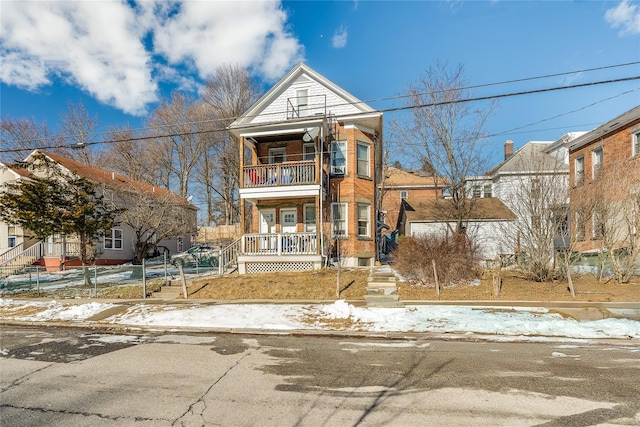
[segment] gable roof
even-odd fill
[[[496,166],[487,173],[488,176],[492,176],[507,173],[527,173],[533,171],[539,172],[542,171],[562,171],[568,173],[569,169],[568,165],[548,153],[549,149],[556,142],[552,141],[529,141],[517,150],[513,155]]]
[[[452,212],[452,199],[441,199],[415,200],[405,199],[402,208],[408,222],[439,222],[454,219],[451,217],[447,218],[443,218],[443,213]],[[468,219],[473,221],[492,220],[515,220],[516,216],[504,203],[497,198],[478,198],[473,200],[473,204]]]
[[[29,161],[36,153],[40,153],[70,172],[78,176],[99,184],[103,184],[107,187],[141,192],[145,194],[152,195],[159,197],[166,197],[174,199],[178,203],[187,206],[191,206],[195,209],[197,208],[180,196],[166,189],[162,188],[126,177],[122,175],[60,156],[60,155],[40,150],[34,150],[25,161]]]
[[[413,171],[408,171],[393,167],[388,167],[386,173],[385,182],[384,184],[386,188],[393,187],[446,187],[446,181],[444,177],[427,176],[423,176]]]
[[[34,178],[35,176],[28,170],[24,168],[17,165],[5,163],[6,162],[0,162],[0,166],[7,168],[7,170],[14,174],[17,178],[23,177],[26,178]]]
[[[229,130],[238,129],[256,123],[258,118],[263,114],[271,117],[267,122],[281,121],[282,115],[286,115],[286,102],[276,102],[279,98],[284,96],[286,90],[298,82],[313,84],[319,86],[319,90],[327,96],[326,103],[326,110],[339,116],[364,114],[383,115],[377,111],[314,70],[300,61],[268,91],[230,125]],[[271,105],[278,105],[271,111],[267,111]],[[308,120],[314,117],[301,117],[300,120]],[[265,124],[264,120],[258,121]]]
[[[602,138],[609,134],[616,132],[628,126],[635,121],[640,121],[640,105],[612,119],[591,131],[575,139],[568,144],[568,147],[570,151],[576,150],[600,138]]]

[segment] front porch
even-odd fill
[[[320,249],[317,233],[303,232],[305,233],[267,233],[245,234],[242,238],[241,252],[238,256],[238,270],[240,274],[285,271],[301,271],[314,270],[322,268],[323,260]]]

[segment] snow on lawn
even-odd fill
[[[63,304],[54,300],[49,302],[22,301],[7,299],[0,299],[0,319],[11,319],[21,321],[83,321],[115,305],[109,304],[93,302],[84,304]]]
[[[187,327],[280,330],[332,330],[386,332],[424,332],[492,335],[497,339],[501,337],[526,337],[530,340],[542,337],[566,339],[632,338],[640,340],[640,322],[626,319],[609,319],[594,321],[579,321],[553,313],[544,308],[528,307],[412,306],[397,308],[374,308],[356,307],[341,300],[331,304],[294,305],[290,304],[235,304],[205,305],[196,303],[187,305],[179,304],[174,305],[136,304],[103,321],[114,324],[162,327]],[[74,305],[64,305],[55,301],[47,303],[0,299],[0,317],[18,320],[37,321],[56,320],[81,321],[113,306],[113,304],[90,303]]]

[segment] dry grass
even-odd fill
[[[509,301],[590,301],[594,302],[625,301],[640,301],[640,280],[636,279],[631,284],[621,285],[612,282],[599,282],[591,275],[585,275],[573,278],[577,298],[571,298],[566,281],[535,282],[527,280],[525,276],[509,270],[505,275],[500,296],[494,296],[491,275],[486,273],[478,285],[463,284],[443,289],[438,297],[433,286],[425,286],[403,282],[399,283],[399,292],[401,300],[461,300],[465,301],[482,300]],[[337,272],[333,270],[322,270],[313,272],[297,273],[267,273],[241,276],[236,274],[224,277],[196,280],[189,286],[189,298],[199,298],[231,300],[265,299],[330,300],[336,299],[336,288]],[[366,281],[369,273],[368,269],[356,270],[342,269],[340,278],[341,298],[353,301],[363,300],[366,293]]]
[[[305,300],[336,300],[337,270],[325,270],[301,273],[267,273],[248,275],[233,275],[196,280],[188,287],[189,298],[199,298],[232,300],[237,299],[282,299]],[[341,269],[339,282],[340,298],[352,300],[364,299],[369,270],[363,269]]]

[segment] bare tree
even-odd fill
[[[98,126],[98,122],[97,115],[91,117],[82,102],[75,104],[71,102],[67,102],[67,112],[62,115],[61,137],[63,138],[67,147],[72,147],[67,150],[67,154],[74,159],[89,165],[93,165],[94,155],[92,146],[87,144],[94,141],[96,130]]]
[[[208,203],[213,203],[214,198],[219,197],[222,205],[222,218],[225,224],[232,224],[238,222],[239,216],[238,201],[237,197],[239,169],[238,147],[239,141],[228,132],[221,132],[239,116],[247,110],[258,98],[260,91],[251,78],[247,70],[237,65],[224,64],[215,71],[205,84],[202,94],[202,99],[211,120],[208,125],[210,129],[216,131],[208,135],[207,144],[207,153],[212,157],[200,164],[199,180],[205,185]],[[214,216],[210,211],[209,220]]]
[[[106,146],[106,149],[100,152],[96,157],[96,164],[100,167],[116,172],[135,180],[161,186],[161,182],[156,181],[157,174],[154,169],[157,165],[156,155],[150,155],[151,149],[150,144],[140,141],[130,128],[126,127],[121,129],[113,127],[107,136],[108,141],[114,141]]]
[[[168,180],[173,179],[177,180],[178,194],[186,199],[188,195],[190,181],[197,164],[205,153],[204,144],[198,133],[196,124],[198,115],[194,115],[194,100],[174,91],[170,101],[164,100],[158,108],[153,112],[148,124],[152,128],[151,133],[157,136],[155,154],[161,163],[160,168],[164,167],[172,173]]]
[[[486,109],[474,108],[468,100],[471,94],[461,66],[450,70],[446,64],[438,64],[434,67],[429,68],[424,76],[410,86],[406,92],[407,98],[406,105],[411,107],[408,118],[403,122],[397,120],[392,123],[393,138],[397,144],[402,146],[406,153],[414,157],[422,164],[429,164],[435,169],[436,175],[443,178],[449,187],[449,195],[452,200],[451,208],[454,212],[443,212],[443,218],[453,218],[452,232],[460,234],[465,232],[465,225],[474,200],[469,197],[465,181],[468,176],[479,175],[485,170],[488,158],[483,149],[485,123],[493,110],[494,104],[487,104]]]
[[[514,223],[504,227],[502,234],[507,246],[519,255],[520,264],[532,280],[543,281],[553,277],[556,269],[556,247],[559,246],[558,235],[561,215],[568,207],[568,167],[564,162],[562,156],[553,156],[544,152],[545,146],[534,144],[517,156],[515,169],[526,172],[515,176],[505,185],[511,188],[505,202],[517,218]]]
[[[614,278],[618,283],[625,283],[629,281],[640,259],[640,174],[631,167],[625,169],[624,164],[612,164],[611,166],[597,171],[599,175],[590,185],[588,193],[591,218],[591,240],[597,242],[602,268],[607,261]]]
[[[0,119],[0,140],[4,151],[0,152],[0,160],[6,161],[11,163],[21,161],[31,151],[38,148],[60,144],[59,142],[49,130],[45,123],[37,123],[32,119],[13,119],[9,116]],[[51,151],[61,151],[52,148]]]
[[[184,199],[170,192],[144,187],[142,188],[125,188],[105,190],[112,193],[112,198],[118,200],[118,205],[127,207],[119,214],[119,221],[131,227],[135,234],[135,239],[132,243],[135,264],[141,264],[143,259],[164,239],[197,233],[196,209]]]

